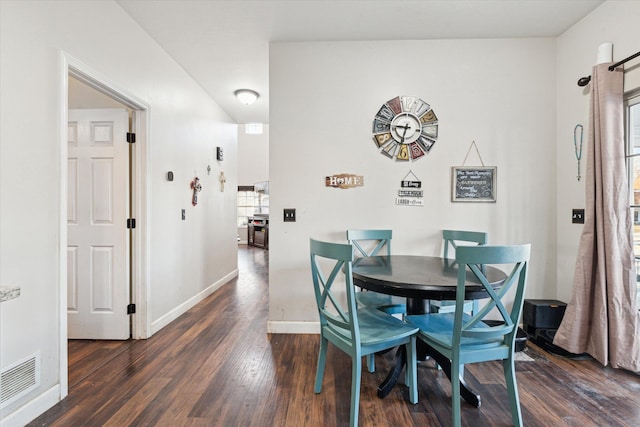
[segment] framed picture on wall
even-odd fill
[[[497,167],[487,167],[483,166],[479,167],[455,166],[452,169],[452,202],[496,202],[496,197]]]

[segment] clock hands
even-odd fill
[[[406,134],[408,130],[412,128],[412,127],[410,124],[406,123],[403,125],[392,125],[391,127],[404,129],[403,130],[402,135],[398,135],[401,137],[401,142],[404,142],[406,138]],[[414,133],[418,132],[418,129],[414,129]]]
[[[400,142],[404,142],[405,140],[407,131],[409,127],[408,125],[407,125],[403,127],[403,131],[402,136],[401,135],[402,141]]]

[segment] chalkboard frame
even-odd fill
[[[496,202],[496,197],[497,167],[481,167],[477,166],[473,167],[459,166],[452,166],[452,202]],[[462,178],[459,172],[463,173],[467,176],[478,172],[486,173],[490,176],[491,186],[486,195],[476,196],[462,193],[458,191],[462,185],[461,180]],[[475,189],[474,193],[480,190]]]

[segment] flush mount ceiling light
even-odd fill
[[[237,89],[234,93],[240,102],[245,105],[249,105],[255,102],[259,97],[259,93],[253,90],[247,89]]]

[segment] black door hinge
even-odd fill
[[[132,303],[127,306],[127,313],[128,315],[137,313],[136,312],[136,305]]]
[[[135,218],[131,218],[127,219],[127,228],[130,229],[134,229],[136,226],[136,222]]]
[[[134,133],[127,132],[127,136],[126,136],[128,144],[129,143],[135,143],[136,141],[136,134]]]

